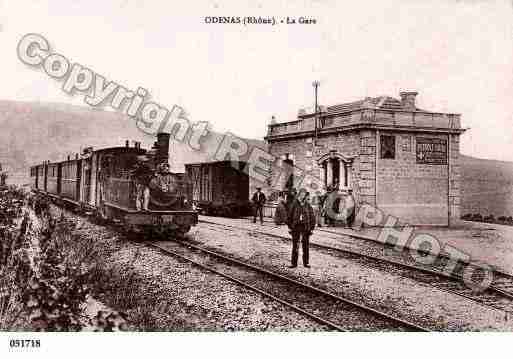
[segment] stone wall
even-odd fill
[[[360,133],[359,155],[355,160],[353,165],[354,169],[354,179],[353,183],[354,189],[358,203],[361,204],[365,203],[374,206],[376,205],[376,144],[376,132],[367,130]]]
[[[345,133],[322,137],[317,139],[316,146],[314,147],[312,138],[300,138],[272,143],[269,147],[270,153],[280,159],[287,154],[292,154],[293,161],[296,168],[294,174],[294,184],[301,183],[301,178],[305,173],[310,173],[315,177],[320,178],[321,174],[317,161],[321,156],[332,150],[334,150],[346,156],[350,157],[359,155],[360,146],[359,148],[360,134],[357,132],[347,132]],[[273,171],[272,182],[277,190],[283,189],[286,177],[281,173],[281,178],[277,178],[280,174],[279,167]],[[349,175],[353,178],[359,178],[357,168],[353,167],[353,172]],[[298,169],[304,170],[305,172],[299,171]]]
[[[459,135],[450,135],[451,140],[450,145],[450,181],[449,194],[450,216],[450,224],[452,224],[459,220],[462,214],[461,209],[462,199],[461,201],[462,189],[462,171],[460,155],[460,142]]]
[[[392,215],[409,224],[448,225],[449,198],[448,165],[418,164],[416,158],[416,141],[418,137],[447,139],[447,135],[427,134],[386,131],[380,131],[379,136],[391,135],[395,136],[395,159],[382,159],[379,151],[378,154],[377,177],[377,205],[384,213]]]
[[[380,159],[379,139],[375,130],[354,130],[319,138],[315,150],[310,139],[299,138],[270,143],[269,150],[278,158],[286,154],[293,154],[294,165],[320,176],[320,169],[315,160],[332,150],[349,157],[355,156],[350,174],[352,187],[358,204],[366,203],[379,208],[384,212],[399,218],[404,223],[430,225],[447,225],[449,214],[452,222],[459,219],[461,202],[460,185],[461,170],[459,160],[459,135],[451,135],[449,147],[449,164],[418,164],[416,158],[416,137],[449,139],[447,134],[425,134],[417,132],[380,131],[379,136],[384,134],[395,136],[395,159]],[[273,178],[277,188],[284,185],[284,181],[277,181]],[[449,166],[451,178],[449,182],[448,175]]]

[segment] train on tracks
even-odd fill
[[[81,155],[61,162],[46,162],[30,167],[31,186],[33,190],[51,198],[56,203],[82,210],[103,219],[120,223],[129,231],[182,236],[198,223],[198,213],[193,208],[191,183],[183,173],[168,173],[166,186],[156,186],[149,182],[149,204],[146,210],[137,207],[138,190],[134,170],[141,156],[148,158],[148,167],[157,170],[158,166],[168,161],[170,134],[160,132],[152,149],[148,150],[141,148],[139,141],[132,147],[127,140],[124,146],[94,150],[90,147],[85,149]]]
[[[191,163],[185,165],[185,169],[186,175],[192,183],[192,199],[197,209],[201,214],[226,217],[237,217],[250,215],[252,211],[251,203],[249,201],[249,177],[247,173],[247,162],[241,161],[216,161],[214,162]]]

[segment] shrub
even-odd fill
[[[0,199],[0,238],[0,330],[10,330],[23,327],[32,330],[55,331],[78,331],[91,326],[97,330],[108,330],[121,329],[124,322],[121,313],[100,313],[94,318],[85,318],[84,313],[85,303],[91,290],[89,284],[91,273],[85,262],[91,251],[74,248],[71,234],[72,224],[64,220],[58,221],[50,215],[49,201],[38,195],[33,196],[11,189]],[[15,223],[20,219],[23,204],[30,204],[34,209],[33,213],[27,206],[19,229]]]

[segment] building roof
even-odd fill
[[[342,131],[352,130],[356,128],[377,128],[385,130],[389,129],[409,131],[420,131],[461,133],[465,131],[461,127],[461,115],[454,113],[443,113],[424,110],[417,107],[415,103],[417,92],[413,91],[400,92],[400,99],[389,96],[367,97],[361,100],[327,106],[319,106],[317,114],[323,121],[314,121],[315,112],[313,107],[298,110],[297,120],[268,125],[267,141],[277,139],[299,136],[307,136],[325,134]]]
[[[399,110],[403,109],[401,101],[395,98],[388,96],[381,96],[377,97],[368,97],[364,99],[358,101],[346,103],[339,104],[327,107],[327,111],[334,113],[356,110],[366,108],[384,109],[395,110]],[[423,111],[417,108],[416,108],[417,111]]]
[[[328,115],[345,112],[367,109],[396,110],[399,111],[404,110],[401,100],[388,96],[379,96],[377,97],[368,97],[361,100],[328,106],[327,107],[321,106],[321,112]],[[313,114],[314,110],[313,106],[310,108],[299,110],[299,116],[303,116]],[[415,111],[429,112],[426,111],[415,106]]]

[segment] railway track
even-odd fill
[[[494,279],[491,288],[497,292],[513,300],[513,277],[512,275],[499,270],[494,270]],[[320,229],[320,231],[342,237],[348,236],[361,242],[366,242],[370,245],[380,248],[386,247],[391,249],[394,245],[390,244],[384,244],[370,239],[366,239],[348,234],[347,235],[324,229]],[[462,280],[462,276],[461,274],[464,268],[468,263],[460,262],[460,266],[456,268],[455,274],[451,278]],[[438,269],[447,262],[450,258],[442,253],[439,254],[440,259],[439,263],[435,262],[434,265],[438,265]],[[396,253],[396,257],[400,257],[404,259],[404,252],[408,249],[403,247],[403,252],[394,251],[394,252],[388,251],[389,255],[395,253]],[[430,255],[429,252],[420,250],[419,252],[425,255]],[[421,266],[419,265],[418,268],[429,269]]]
[[[225,255],[185,242],[170,241],[168,242],[151,242],[150,245],[168,254],[182,259],[209,271],[213,272],[276,301],[314,320],[332,330],[341,331],[429,331],[429,330],[413,323],[390,315],[338,296],[318,288]]]
[[[505,312],[506,318],[513,313],[513,277],[501,272],[494,272],[495,278],[492,285],[484,291],[478,292],[468,287],[462,280],[463,264],[458,266],[452,275],[441,271],[447,263],[448,257],[441,256],[429,267],[417,263],[410,257],[401,252],[390,249],[385,256],[383,252],[383,244],[375,242],[363,244],[372,249],[371,254],[349,249],[330,246],[310,241],[310,246],[322,252],[359,263],[364,266],[415,280],[428,285],[434,288],[460,296],[484,306]],[[234,225],[222,224],[201,219],[200,222],[219,227],[233,228],[253,232],[287,241],[291,241],[289,237]],[[338,232],[322,231],[342,236]],[[361,242],[365,241],[358,238]]]
[[[147,244],[161,251],[219,275],[275,301],[319,323],[328,330],[339,331],[417,331],[426,332],[430,330],[421,326],[380,311],[338,296],[329,292],[264,269],[187,242],[172,241],[151,242]],[[113,229],[117,228],[114,224]]]

